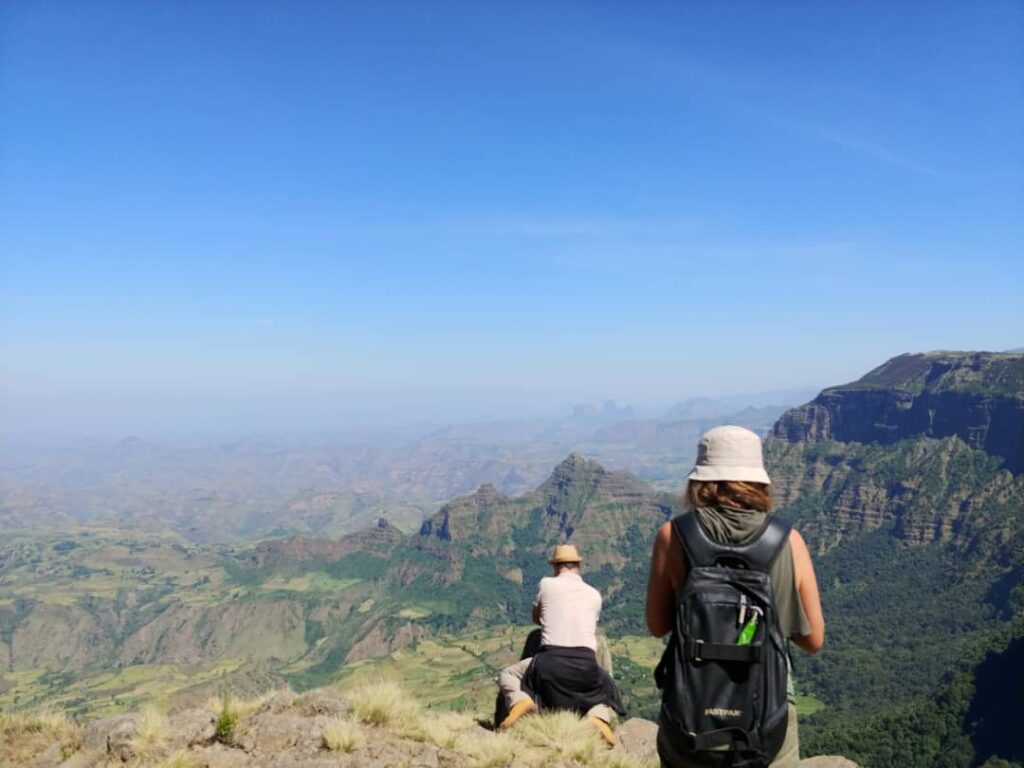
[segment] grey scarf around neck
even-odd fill
[[[747,510],[721,506],[696,508],[695,512],[702,527],[711,538],[720,543],[742,544],[759,532],[766,522],[766,513],[754,510]]]

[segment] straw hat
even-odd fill
[[[555,549],[553,556],[548,560],[551,565],[566,563],[579,563],[583,560],[578,553],[574,545],[558,545]]]
[[[687,477],[688,480],[705,481],[732,481],[771,484],[763,463],[761,439],[751,430],[739,426],[727,425],[714,428],[704,433],[698,445],[698,454],[695,466]]]

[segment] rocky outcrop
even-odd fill
[[[640,718],[631,718],[619,726],[615,733],[620,747],[626,754],[645,762],[657,762],[657,747],[656,743],[658,727],[656,723]]]
[[[987,353],[941,353],[899,355],[851,384],[825,389],[813,402],[785,413],[773,427],[773,437],[791,442],[819,442],[828,441],[891,444],[912,436],[939,438],[956,436],[972,447],[1003,459],[1005,467],[1018,474],[1024,471],[1024,355]]]
[[[452,501],[421,526],[420,539],[436,542],[471,542],[475,555],[498,556],[530,550],[541,557],[553,543],[572,542],[580,548],[590,568],[610,564],[620,569],[624,561],[616,544],[634,528],[642,529],[643,537],[672,513],[675,500],[654,490],[650,485],[627,472],[610,470],[574,452],[555,467],[548,479],[530,493],[511,499],[486,484],[473,494]],[[453,564],[451,571],[461,577],[458,564]]]
[[[142,724],[143,718],[136,712],[101,719],[89,724],[85,731],[83,747],[86,752],[107,755],[122,762],[126,762],[136,756],[137,750],[133,742]],[[205,719],[212,724],[212,718],[208,713]]]
[[[436,515],[424,521],[420,529],[420,536],[437,538],[442,541],[450,541],[454,538],[462,539],[472,533],[488,533],[488,524],[493,518],[493,511],[507,501],[507,497],[491,484],[483,484],[476,492],[456,499],[443,506]]]
[[[586,721],[555,714],[551,727],[542,725],[549,715],[526,719],[510,731],[499,735],[483,727],[468,714],[419,710],[414,703],[391,704],[391,711],[376,704],[351,705],[336,689],[322,689],[297,696],[288,690],[234,710],[186,709],[165,717],[154,713],[129,713],[93,721],[76,735],[63,732],[46,733],[51,721],[25,719],[22,732],[10,727],[4,736],[18,740],[31,735],[32,743],[16,743],[5,764],[15,768],[41,767],[86,768],[126,764],[141,766],[202,765],[212,768],[335,768],[342,766],[365,768],[469,768],[480,765],[558,768],[641,768],[656,762],[656,723],[636,718],[622,722],[616,730],[617,744],[610,751]],[[842,757],[815,757],[801,761],[801,768],[858,768]]]

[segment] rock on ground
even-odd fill
[[[615,732],[618,743],[618,747],[628,755],[639,760],[655,759],[656,755],[656,741],[658,726],[651,721],[639,718],[631,718],[620,725]]]
[[[215,718],[208,710],[200,709],[187,709],[170,716],[168,723],[168,730],[174,740],[186,747],[212,742],[215,736]]]
[[[141,723],[141,715],[137,713],[131,713],[104,718],[96,721],[87,726],[83,743],[84,749],[116,758],[125,763],[135,756],[135,749],[132,742]]]

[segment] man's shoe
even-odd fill
[[[603,720],[595,716],[590,716],[588,719],[594,726],[602,738],[610,748],[614,747],[616,743],[615,737],[609,725]]]
[[[508,716],[499,724],[499,730],[506,730],[522,717],[528,714],[536,712],[538,708],[534,701],[530,699],[525,699],[516,703],[510,710]]]

